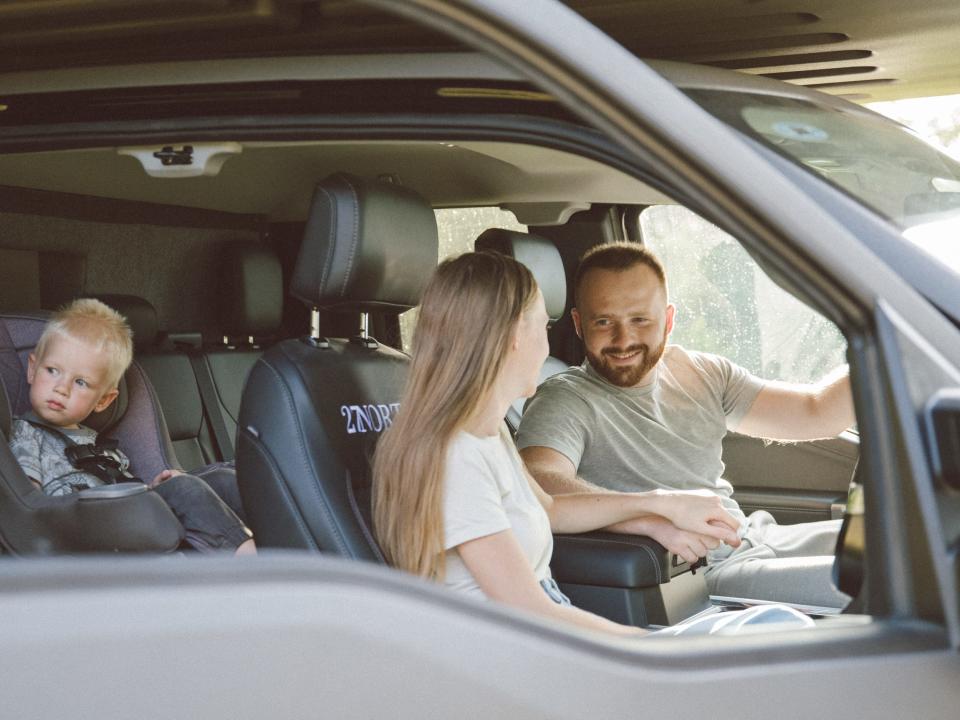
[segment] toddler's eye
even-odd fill
[[[54,375],[57,373],[57,369],[53,367],[47,365],[46,370],[49,374]]]
[[[87,387],[88,385],[87,381],[81,378],[80,378],[75,381],[78,386],[83,387]]]

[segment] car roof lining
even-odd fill
[[[594,160],[560,150],[520,143],[493,141],[352,141],[242,142],[243,152],[227,160],[216,177],[150,178],[135,158],[118,155],[116,147],[0,154],[0,185],[99,197],[262,216],[272,221],[302,221],[306,216],[313,185],[328,175],[342,170],[366,177],[384,177],[418,191],[436,208],[507,205],[541,225],[562,222],[572,206],[581,207],[586,203],[658,204],[673,201],[636,178]]]

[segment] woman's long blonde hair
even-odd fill
[[[442,508],[444,472],[447,450],[453,436],[483,407],[501,370],[517,323],[536,297],[537,284],[527,268],[511,258],[496,253],[474,252],[441,262],[424,292],[414,337],[411,367],[397,417],[378,444],[373,467],[374,517],[375,533],[389,564],[427,578],[443,580],[445,570]]]

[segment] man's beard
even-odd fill
[[[649,345],[645,344],[630,345],[626,348],[606,347],[601,350],[599,355],[586,350],[587,358],[595,371],[613,385],[626,388],[636,386],[656,365],[660,360],[665,350],[667,335],[666,331],[658,347],[651,352]],[[610,364],[607,355],[612,354],[625,354],[634,352],[641,352],[634,364],[626,366],[617,366]]]

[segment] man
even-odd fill
[[[767,512],[759,511],[746,518],[732,497],[733,487],[723,478],[722,439],[728,430],[764,438],[791,441],[835,436],[855,422],[847,368],[840,368],[815,386],[763,381],[720,356],[688,351],[666,343],[674,324],[675,308],[668,301],[666,277],[660,261],[640,244],[619,243],[597,246],[585,254],[575,277],[574,325],[585,346],[587,361],[546,381],[528,403],[516,438],[522,457],[538,482],[551,494],[589,491],[671,489],[707,491],[721,495],[727,508],[743,520],[740,548],[719,545],[711,538],[679,530],[663,518],[652,516],[621,524],[614,529],[648,535],[689,561],[707,557],[706,581],[711,594],[838,607],[849,600],[831,584],[831,570],[839,520],[779,526]]]

